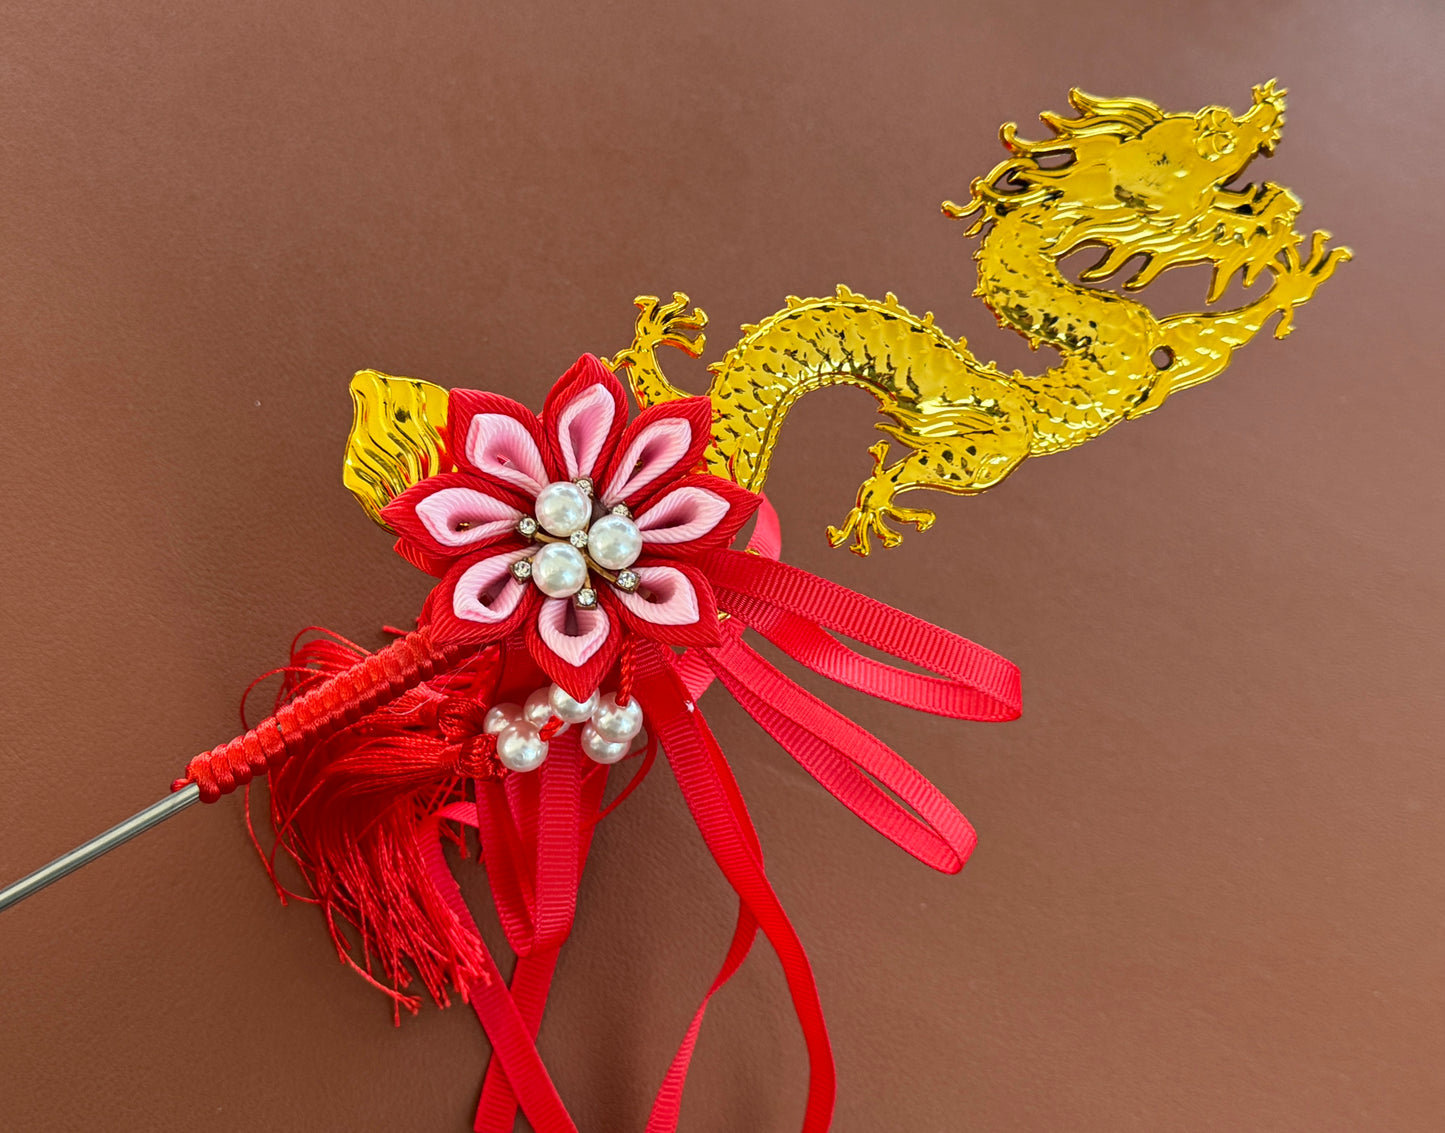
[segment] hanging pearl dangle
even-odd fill
[[[639,740],[644,737],[642,708],[634,697],[620,703],[615,693],[600,694],[596,691],[580,702],[555,683],[548,687],[537,689],[521,704],[503,703],[493,706],[484,717],[484,732],[495,735],[497,759],[511,771],[525,772],[537,769],[547,758],[549,745],[542,732],[555,720],[559,723],[548,732],[549,737],[559,735],[575,724],[581,724],[580,747],[594,761],[601,764],[614,764],[637,748]]]

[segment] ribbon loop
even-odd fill
[[[809,668],[838,683],[905,706],[955,718],[985,721],[1014,720],[1021,706],[1019,670],[1011,662],[977,644],[878,601],[788,565],[742,552],[722,550],[710,552],[704,564],[721,608],[750,625]],[[842,644],[825,631],[830,630],[939,675],[916,674],[867,657]]]

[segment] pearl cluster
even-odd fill
[[[541,730],[554,715],[564,723],[555,734],[560,734],[574,724],[581,724],[580,747],[591,759],[602,764],[616,763],[645,741],[642,709],[635,698],[620,704],[614,693],[600,694],[595,691],[585,700],[576,700],[557,684],[532,692],[523,705],[512,703],[497,704],[486,713],[483,726],[485,732],[495,735],[497,759],[511,771],[524,772],[534,770],[547,759],[549,744],[541,736]]]
[[[517,524],[518,533],[545,544],[529,559],[518,560],[511,569],[519,582],[530,578],[544,594],[554,598],[574,597],[579,608],[595,608],[598,596],[589,576],[592,569],[624,590],[636,590],[639,578],[630,568],[642,552],[642,534],[625,505],[619,504],[608,511],[594,498],[592,481],[584,477],[574,482],[558,481],[546,485],[536,496],[534,517],[523,517]]]

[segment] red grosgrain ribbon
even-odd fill
[[[787,565],[734,551],[713,552],[707,565],[722,609],[761,632],[783,651],[817,673],[868,694],[939,715],[972,720],[1008,720],[1020,714],[1018,669],[998,655],[908,614]],[[931,867],[951,873],[961,870],[977,839],[968,821],[935,786],[877,738],[791,681],[734,635],[701,655],[741,705],[825,788],[876,830]],[[932,676],[907,671],[861,655],[824,631],[832,630],[940,675]],[[917,816],[888,796],[878,784],[894,792]]]
[[[636,642],[631,683],[654,740],[660,743],[704,841],[740,900],[737,923],[722,965],[691,1021],[654,1102],[646,1133],[675,1133],[689,1063],[710,1001],[740,967],[760,928],[779,957],[808,1050],[811,1074],[802,1131],[821,1133],[829,1127],[834,1104],[835,1069],[814,977],[805,952],[766,875],[761,848],[732,771],[694,702],[716,678],[801,766],[865,822],[921,861],[946,873],[960,870],[976,843],[971,824],[933,784],[876,737],[790,680],[741,640],[744,628],[752,627],[795,660],[829,679],[881,699],[952,718],[993,721],[1013,719],[1020,711],[1019,671],[1001,656],[922,620],[775,560],[780,545],[776,513],[764,500],[749,552],[713,551],[701,562],[726,618],[719,644],[678,655],[653,641]],[[589,765],[568,733],[553,740],[553,753],[537,774],[477,783],[477,804],[451,804],[438,817],[477,825],[499,919],[518,960],[510,988],[498,976],[475,983],[468,995],[497,1053],[485,1080],[475,1128],[480,1133],[511,1130],[517,1104],[539,1132],[570,1133],[575,1129],[536,1053],[535,1040],[559,949],[571,928],[581,870],[600,809],[608,768]],[[474,925],[434,837],[428,851],[435,879],[465,924]],[[864,656],[833,635],[849,638],[923,670],[919,673]]]
[[[488,952],[481,946],[489,970],[467,990],[467,997],[491,1041],[495,1056],[485,1079],[474,1129],[483,1132],[512,1130],[519,1103],[537,1133],[577,1133],[536,1051],[535,1043],[560,948],[571,928],[580,873],[590,847],[609,769],[585,759],[571,733],[554,738],[547,762],[535,774],[508,776],[506,782],[476,782],[477,803],[454,803],[442,809],[423,840],[430,875],[461,922],[482,938],[441,851],[440,822],[448,819],[476,827],[482,842],[482,853],[499,916],[517,960],[509,988]]]
[[[568,732],[553,739],[549,759],[536,774],[508,776],[504,781],[480,781],[475,784],[477,803],[454,803],[443,809],[424,841],[430,874],[463,924],[470,926],[487,961],[489,979],[474,982],[467,996],[496,1053],[486,1073],[474,1126],[477,1133],[511,1133],[519,1104],[538,1133],[576,1133],[534,1048],[559,953],[572,925],[579,883],[597,821],[606,813],[601,804],[611,768],[586,759],[579,750],[576,733]],[[453,820],[477,828],[495,905],[509,944],[518,957],[509,987],[502,982],[442,854],[439,820]],[[652,748],[635,778],[607,809],[617,804],[650,766]]]
[[[678,674],[669,653],[652,643],[640,651],[635,691],[663,749],[705,843],[740,900],[739,920],[724,964],[693,1021],[656,1100],[647,1133],[669,1133],[676,1128],[687,1067],[708,1000],[732,976],[747,953],[757,928],[762,928],[779,958],[804,1035],[810,1062],[810,1079],[803,1133],[821,1133],[830,1125],[837,1077],[816,986],[807,956],[765,873],[760,845],[731,769]]]
[[[787,564],[736,551],[711,551],[703,566],[723,609],[755,628],[804,665],[833,680],[873,696],[934,714],[977,721],[1003,721],[1017,718],[1022,703],[1018,668],[1002,657],[949,631]],[[939,675],[934,677],[903,670],[864,656],[838,642],[827,629]]]
[[[526,1041],[535,1042],[560,949],[571,929],[582,870],[594,830],[609,769],[583,758],[574,731],[552,739],[551,755],[536,775],[511,775],[501,782],[477,782],[477,819],[491,891],[509,944],[517,957],[510,991],[526,1030]],[[509,1133],[515,1123],[517,1094],[505,1064],[499,1058],[488,1067],[474,1128],[482,1133]],[[491,1035],[498,1021],[510,1022],[510,1015],[498,1012],[489,998],[472,1000],[483,1028]],[[528,1112],[535,1129],[549,1128]]]

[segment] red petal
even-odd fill
[[[545,479],[551,481],[554,470],[548,466],[547,449],[540,419],[527,407],[513,400],[494,393],[455,388],[450,394],[448,426],[448,452],[459,468],[480,475],[504,490],[513,493],[525,489],[506,478],[497,476],[493,470],[478,468],[472,457],[468,444],[474,421],[479,415],[490,414],[513,418],[524,428],[534,444],[543,464]]]
[[[516,608],[503,620],[493,623],[484,623],[458,617],[454,609],[455,590],[460,579],[470,568],[492,557],[526,546],[519,541],[510,548],[491,547],[484,551],[470,555],[454,563],[438,585],[430,592],[423,606],[420,622],[433,626],[440,640],[473,643],[481,643],[503,640],[535,611],[540,595],[535,586],[527,583]]]
[[[665,402],[648,408],[632,421],[618,441],[616,453],[598,484],[598,496],[610,502],[623,502],[634,509],[637,503],[656,493],[660,488],[695,469],[712,439],[712,405],[708,397],[693,397]],[[650,462],[646,451],[636,452],[633,445],[646,435],[658,435],[655,427],[666,426],[670,421],[686,425],[686,439],[670,458],[655,456]],[[636,483],[633,476],[639,469],[649,464],[646,482]],[[632,463],[632,468],[621,468],[623,461]]]
[[[445,575],[455,561],[454,557],[434,555],[421,549],[404,538],[398,538],[394,545],[395,552],[412,565],[425,572],[439,578]]]
[[[623,387],[602,362],[591,354],[584,354],[556,383],[548,395],[542,412],[543,432],[548,446],[547,459],[559,478],[571,479],[577,476],[589,476],[596,480],[612,460],[619,439],[627,423],[627,405]],[[564,451],[561,424],[564,414],[578,399],[599,388],[611,399],[612,411],[600,447],[592,458],[581,462],[582,466],[573,474],[567,467]]]
[[[699,612],[698,621],[683,625],[667,625],[649,621],[635,614],[623,604],[616,592],[609,589],[602,592],[602,596],[607,600],[609,611],[615,610],[627,630],[640,636],[666,644],[686,647],[716,645],[720,641],[716,599],[706,577],[693,565],[675,560],[653,559],[649,557],[634,564],[634,569],[651,566],[672,568],[683,574],[694,588]]]
[[[730,546],[739,531],[761,504],[761,497],[728,480],[708,474],[691,474],[666,484],[635,509],[639,520],[677,489],[688,487],[698,487],[722,497],[729,505],[728,512],[711,531],[695,539],[679,543],[657,543],[644,540],[644,554],[649,557],[672,558],[688,558],[709,550]]]
[[[441,542],[418,513],[418,506],[431,499],[439,492],[460,489],[475,491],[523,515],[530,515],[533,509],[533,503],[522,495],[510,490],[475,472],[453,472],[428,477],[411,486],[382,508],[381,516],[410,546],[426,556],[443,558],[451,562],[462,556],[509,538],[513,535],[512,523],[472,543],[451,545]]]
[[[581,666],[573,666],[555,653],[542,638],[537,623],[535,606],[525,625],[525,638],[528,650],[532,658],[548,677],[575,698],[581,700],[590,696],[615,664],[624,629],[614,610],[603,608],[611,624],[607,637],[595,654]]]

